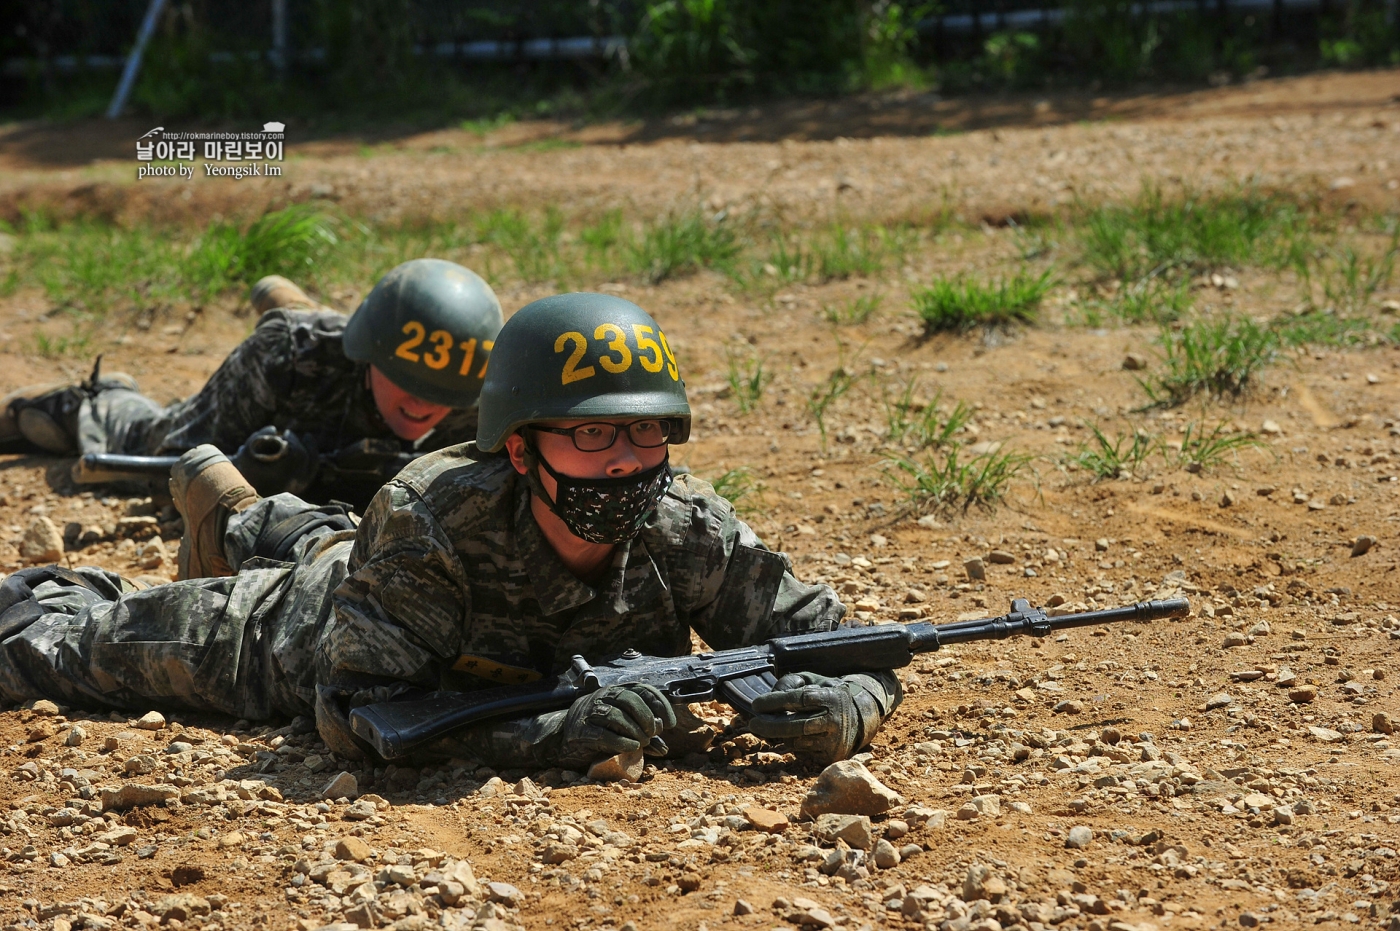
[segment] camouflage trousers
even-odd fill
[[[200,394],[166,408],[137,391],[124,387],[111,387],[97,392],[93,397],[84,399],[79,409],[78,420],[78,444],[81,453],[107,453],[137,455],[154,455],[159,451],[179,409],[200,404]]]
[[[135,584],[98,568],[22,570],[0,584],[0,700],[16,702],[47,698],[75,707],[144,710],[163,708],[221,712],[249,720],[314,713],[314,653],[319,634],[332,612],[330,595],[344,578],[353,535],[348,522],[285,493],[268,498],[230,519],[224,542],[225,556],[240,570],[230,578],[188,580],[139,590]]]

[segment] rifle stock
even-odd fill
[[[1026,634],[1040,637],[1061,629],[1129,621],[1143,622],[1189,614],[1190,606],[1184,597],[1051,618],[1022,599],[1013,600],[1011,613],[998,617],[936,625],[926,622],[851,628],[779,637],[754,646],[668,658],[643,656],[631,650],[595,665],[576,655],[566,671],[525,686],[507,686],[471,692],[437,692],[407,700],[368,704],[350,710],[351,729],[386,760],[401,758],[421,746],[462,727],[483,721],[568,708],[578,697],[610,685],[647,684],[656,687],[675,704],[721,699],[748,714],[753,698],[770,691],[778,676],[803,671],[835,676],[904,667],[917,655],[946,645]]]

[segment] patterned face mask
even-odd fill
[[[619,478],[583,479],[560,474],[536,451],[532,451],[532,458],[554,478],[557,484],[555,500],[551,501],[542,486],[535,469],[529,469],[528,474],[532,489],[564,523],[575,536],[593,543],[616,544],[625,542],[636,536],[669,488],[673,478],[669,468],[669,456],[656,466],[633,475]]]

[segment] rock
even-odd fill
[[[1394,734],[1395,730],[1395,725],[1393,720],[1390,715],[1384,712],[1379,712],[1373,715],[1372,722],[1372,732],[1388,735]]]
[[[334,849],[334,855],[336,859],[344,861],[349,860],[357,863],[362,862],[369,858],[372,853],[370,846],[360,838],[354,836],[342,838],[337,842]]]
[[[923,852],[923,847],[916,843],[910,843],[898,848],[902,861],[906,861]]]
[[[974,557],[964,561],[964,568],[967,576],[970,580],[977,581],[981,581],[986,579],[985,565],[981,557]]]
[[[884,836],[891,840],[896,840],[901,838],[909,833],[909,826],[906,822],[896,819],[892,819],[886,822]]]
[[[1343,740],[1343,735],[1339,732],[1330,728],[1315,726],[1309,726],[1308,731],[1313,737],[1321,742],[1328,743],[1338,742]]]
[[[1283,666],[1278,669],[1275,681],[1276,686],[1282,688],[1287,688],[1293,686],[1297,680],[1296,673],[1289,667]]]
[[[1016,561],[1016,556],[1008,551],[1000,550],[992,550],[987,557],[987,562],[1004,565],[1009,564],[1014,564]]]
[[[645,765],[644,752],[640,749],[621,753],[596,762],[590,767],[587,773],[588,778],[600,782],[622,781],[635,782],[640,779]]]
[[[73,747],[79,747],[87,737],[86,730],[79,725],[74,725],[70,730],[64,742],[66,746]]]
[[[1062,700],[1055,705],[1051,710],[1055,713],[1060,713],[1076,715],[1082,713],[1083,706],[1082,702],[1075,700]]]
[[[1033,808],[1031,804],[1023,801],[1017,801],[1010,803],[1010,809],[1018,814],[1029,815],[1033,814]]]
[[[1375,537],[1367,535],[1360,535],[1352,541],[1351,557],[1358,557],[1364,555],[1371,550],[1377,542]]]
[[[561,843],[550,843],[545,846],[541,853],[541,859],[545,864],[556,865],[578,858],[580,851],[576,845]]]
[[[63,559],[64,545],[62,532],[52,520],[44,516],[39,516],[25,529],[20,545],[20,555],[27,563],[55,563]]]
[[[1243,796],[1237,804],[1237,807],[1242,806],[1247,809],[1252,809],[1260,811],[1272,808],[1275,801],[1272,796],[1258,792],[1254,792]]]
[[[41,699],[33,702],[29,707],[34,714],[42,716],[53,716],[60,714],[60,707],[55,703],[47,699]]]
[[[973,864],[968,870],[963,882],[962,895],[964,901],[973,902],[981,899],[996,900],[1006,895],[1009,889],[1005,881],[998,876],[985,864]]]
[[[1244,633],[1237,630],[1226,635],[1223,642],[1224,648],[1235,648],[1245,646],[1249,644],[1249,637]]]
[[[524,902],[524,895],[519,888],[508,883],[496,881],[487,884],[487,892],[489,901],[504,904],[511,907],[517,907]]]
[[[834,844],[838,839],[846,842],[850,847],[862,850],[869,850],[873,843],[870,819],[863,815],[856,815],[829,813],[817,817],[813,830],[814,835],[823,842]]]
[[[1248,632],[1249,636],[1254,637],[1267,636],[1271,635],[1271,627],[1268,621],[1259,621],[1250,628]]]
[[[1223,491],[1223,493],[1218,505],[1222,508],[1228,508],[1233,506],[1236,502],[1236,498],[1233,492],[1229,490]]]
[[[1066,838],[1065,847],[1069,849],[1083,849],[1088,847],[1092,841],[1094,835],[1092,829],[1086,826],[1075,826],[1070,829]]]
[[[743,815],[750,826],[757,830],[772,834],[780,834],[785,832],[790,825],[786,816],[778,812],[754,806],[751,806],[743,810]]]
[[[1294,820],[1294,812],[1286,807],[1278,807],[1273,810],[1272,815],[1274,823],[1278,825],[1285,825],[1292,824]]]
[[[240,847],[245,843],[246,839],[242,833],[237,831],[233,831],[221,836],[218,841],[218,845],[222,848],[228,849]]]
[[[890,869],[898,865],[901,860],[898,850],[887,840],[883,838],[876,842],[873,853],[873,859],[877,867],[881,869]]]
[[[1265,419],[1261,426],[1261,433],[1268,435],[1279,435],[1283,432],[1280,426],[1276,421],[1269,419]]]
[[[1122,363],[1122,369],[1130,371],[1134,371],[1145,370],[1148,365],[1148,359],[1144,354],[1136,352],[1129,352],[1125,354]]]
[[[364,821],[374,817],[377,813],[375,805],[368,800],[360,799],[348,806],[342,817],[344,821]]]
[[[1309,685],[1304,685],[1289,690],[1288,695],[1290,702],[1297,704],[1311,703],[1315,700],[1318,694],[1318,690],[1315,686]]]
[[[357,778],[344,770],[334,776],[322,789],[320,794],[321,798],[331,800],[342,798],[356,799],[359,795]]]
[[[1234,699],[1228,693],[1220,692],[1211,696],[1206,700],[1205,707],[1208,711],[1226,707],[1234,703]]]
[[[752,904],[742,898],[736,900],[732,913],[734,916],[743,916],[753,914],[755,910]]]
[[[889,811],[895,804],[904,804],[901,796],[881,783],[859,761],[843,760],[829,766],[823,771],[802,803],[801,810],[804,817],[814,817],[828,813],[863,815],[877,815]]]
[[[177,787],[169,785],[152,786],[130,783],[117,788],[105,788],[100,791],[101,806],[104,811],[123,810],[139,807],[164,804],[167,800],[179,798],[181,792]]]
[[[187,922],[193,917],[208,915],[212,906],[207,898],[188,893],[181,893],[163,897],[155,902],[151,912],[166,922],[174,921]]]
[[[1257,927],[1260,923],[1260,918],[1252,912],[1245,911],[1240,914],[1238,918],[1239,924],[1245,928],[1252,928]]]
[[[146,713],[132,725],[142,730],[156,731],[166,728],[166,720],[163,714],[154,710]]]

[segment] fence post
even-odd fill
[[[165,0],[151,0],[137,35],[135,43],[128,56],[119,84],[106,112],[106,119],[113,120],[118,118],[127,101],[140,67],[145,48],[153,32],[160,14],[165,4]]]
[[[287,0],[272,0],[272,58],[274,66],[280,76],[285,76],[288,60]]]

